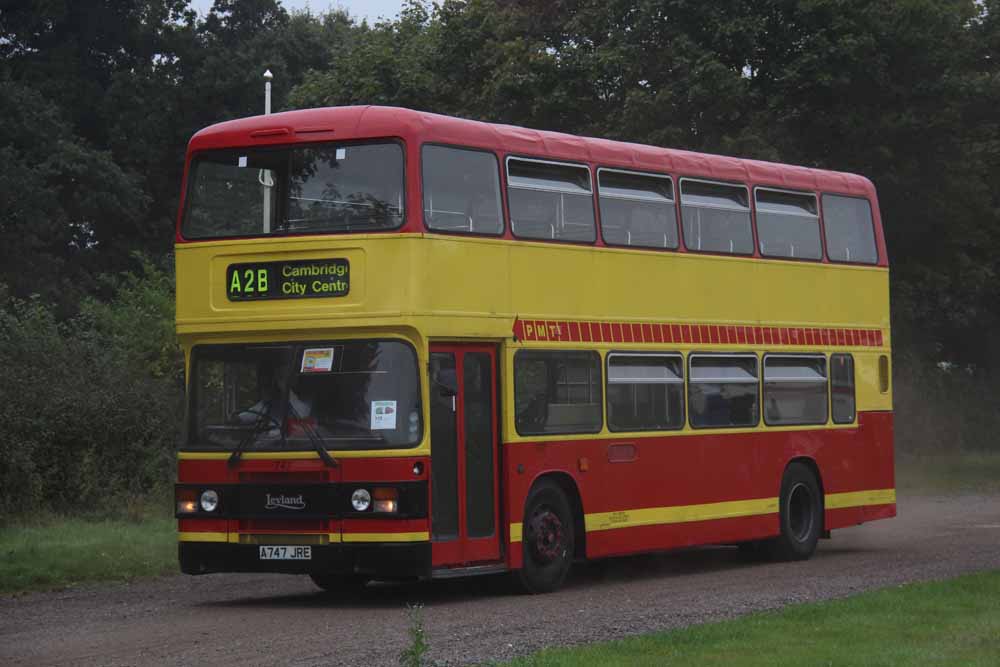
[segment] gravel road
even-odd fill
[[[546,646],[582,643],[695,624],[806,601],[841,597],[869,589],[1000,567],[1000,496],[901,497],[898,518],[834,532],[811,561],[785,564],[747,563],[731,548],[715,548],[624,558],[578,567],[564,591],[542,597],[513,594],[505,577],[486,577],[428,584],[376,585],[348,599],[331,599],[318,592],[306,577],[263,575],[175,576],[125,585],[96,585],[59,592],[0,598],[0,664],[188,665],[193,664],[393,665],[407,640],[407,604],[422,603],[432,662],[450,665],[511,658]]]

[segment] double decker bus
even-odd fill
[[[187,573],[254,571],[309,574],[323,589],[338,590],[378,579],[433,578],[512,571],[529,592],[559,588],[575,560],[712,544],[732,544],[779,559],[807,559],[832,530],[895,515],[887,256],[874,187],[861,176],[483,123],[402,109],[368,106],[294,111],[221,123],[198,132],[189,143],[176,240],[177,332],[187,358],[187,438],[179,454],[176,498],[181,569]]]

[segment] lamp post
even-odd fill
[[[273,191],[274,182],[270,172],[262,169],[259,173],[259,181],[263,187],[263,201],[262,205],[263,219],[262,224],[264,234],[270,233],[271,229],[271,195]],[[263,75],[265,82],[265,115],[271,114],[271,82],[274,76],[268,68]]]
[[[269,115],[271,112],[271,82],[273,79],[273,74],[268,68],[263,75],[265,82],[265,115]]]

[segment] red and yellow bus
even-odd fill
[[[300,110],[221,123],[198,132],[190,142],[176,238],[177,330],[187,363],[188,432],[180,454],[176,492],[180,564],[185,573],[252,571],[306,573],[326,590],[361,585],[373,579],[434,578],[514,570],[530,592],[561,586],[573,561],[698,545],[736,544],[782,559],[808,558],[829,531],[895,515],[887,256],[874,187],[861,176],[490,124],[395,108],[372,106]]]

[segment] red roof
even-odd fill
[[[198,132],[190,142],[189,151],[228,147],[371,138],[391,136],[403,139],[412,145],[428,142],[451,143],[508,153],[537,156],[611,166],[809,190],[837,192],[875,198],[874,187],[867,178],[853,174],[644,145],[470,120],[394,107],[354,106],[291,111],[218,123]]]
[[[668,173],[675,176],[698,177],[791,189],[866,197],[871,202],[880,267],[888,263],[875,188],[870,180],[860,175],[761,161],[693,152],[470,120],[394,107],[354,106],[291,111],[218,123],[196,133],[188,145],[188,165],[192,152],[211,149],[384,138],[391,137],[402,139],[409,147],[416,147],[425,142],[441,143],[486,149],[503,156],[509,154],[588,163],[592,165]],[[419,191],[420,154],[412,148],[407,157],[408,204],[412,210],[420,210]],[[423,228],[417,220],[408,220],[401,231],[421,232]],[[183,241],[178,223],[177,240]]]

